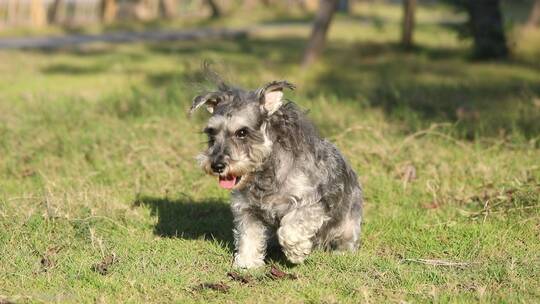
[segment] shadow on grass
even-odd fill
[[[472,62],[467,59],[467,48],[454,48],[421,46],[405,51],[397,44],[369,41],[350,42],[337,40],[329,44],[322,59],[325,63],[322,68],[310,74],[302,89],[306,97],[330,96],[346,102],[361,102],[367,106],[382,109],[391,119],[400,120],[409,132],[429,126],[432,122],[457,122],[459,136],[469,138],[480,136],[497,136],[517,131],[526,138],[534,138],[540,134],[540,108],[536,101],[540,95],[540,66],[536,63],[513,60],[485,63]],[[240,75],[244,80],[255,79],[244,75],[265,75],[267,69],[271,68],[273,72],[286,78],[297,70],[290,67],[298,66],[306,43],[305,39],[290,37],[257,38],[148,44],[142,54],[125,54],[127,62],[139,62],[139,57],[165,56],[171,58],[183,68],[171,71],[153,70],[144,72],[147,83],[153,87],[164,88],[191,83],[203,59],[219,56],[219,60],[226,64],[231,75]],[[46,67],[43,71],[49,74],[63,73],[76,75],[100,73],[103,66],[110,66],[115,57],[101,57],[99,64],[85,68],[63,64]],[[74,54],[86,57],[92,54],[88,53]],[[239,83],[247,87],[259,84]],[[104,55],[98,50],[98,57]]]
[[[42,69],[42,72],[48,74],[63,74],[78,75],[93,74],[97,74],[102,73],[108,70],[108,67],[101,65],[83,66],[79,65],[65,64],[55,64],[46,67]]]
[[[215,240],[227,247],[232,251],[234,250],[232,230],[233,230],[233,219],[229,204],[221,200],[209,200],[197,201],[187,198],[174,199],[143,196],[136,200],[133,204],[135,206],[148,206],[151,210],[151,214],[158,217],[158,221],[154,229],[154,233],[162,237],[189,239],[198,239]],[[276,263],[285,266],[291,267],[295,265],[287,261],[276,239],[272,238],[268,243],[266,259],[268,264]]]
[[[297,37],[281,37],[279,38],[238,38],[233,40],[207,41],[197,41],[181,42],[170,44],[154,44],[148,45],[148,50],[153,53],[164,55],[176,56],[189,55],[198,55],[202,53],[214,53],[224,55],[240,55],[239,59],[249,60],[254,59],[260,61],[272,54],[272,61],[284,64],[297,64],[300,62],[303,50],[307,42],[307,37],[304,39]]]
[[[271,19],[263,20],[258,24],[267,25],[275,25],[279,27],[285,26],[298,25],[311,25],[314,19],[314,15],[310,13],[305,14],[300,16],[282,15],[278,15]]]
[[[411,50],[405,50],[397,44],[365,41],[352,43],[341,41],[335,41],[327,47],[323,60],[327,63],[324,68],[310,75],[303,89],[306,97],[333,96],[344,102],[363,100],[365,105],[382,109],[390,118],[402,121],[409,131],[425,128],[434,122],[457,122],[458,136],[471,139],[480,136],[495,136],[516,131],[528,138],[533,138],[540,133],[540,125],[536,123],[540,117],[539,108],[531,101],[540,94],[540,77],[536,76],[539,70],[538,65],[511,60],[496,62],[471,62],[468,58],[468,51],[464,48],[418,46]],[[249,71],[256,74],[267,64],[271,64],[279,74],[280,67],[287,74],[287,67],[299,64],[306,40],[290,37],[281,37],[268,39],[261,38],[222,42],[149,46],[149,51],[170,56],[199,56],[201,51],[230,58],[226,63],[231,66],[232,74],[241,74]],[[148,73],[147,80],[152,86],[162,86],[176,82],[187,82],[189,75],[184,72],[169,72]]]
[[[232,249],[233,236],[232,236],[233,222],[229,204],[221,200],[215,200],[195,201],[188,198],[173,199],[142,196],[134,202],[134,206],[146,206],[150,208],[152,216],[157,216],[158,220],[154,230],[155,234],[163,237],[167,237],[189,239],[206,239],[210,240],[214,239]]]
[[[359,43],[350,48],[334,48],[329,50],[326,61],[333,63],[331,67],[316,75],[309,90],[311,95],[331,94],[341,99],[357,100],[361,95],[369,106],[381,108],[392,118],[402,120],[413,130],[424,127],[433,122],[448,121],[457,122],[459,135],[468,138],[498,135],[501,131],[512,132],[516,131],[528,138],[533,138],[540,133],[540,126],[537,122],[540,118],[540,108],[532,102],[536,96],[540,96],[540,79],[537,66],[533,64],[525,65],[521,62],[512,60],[497,62],[472,62],[466,59],[467,53],[462,50],[422,47],[418,47],[412,52],[405,52],[396,45],[373,43]],[[350,60],[350,58],[361,58],[358,60]]]

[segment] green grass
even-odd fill
[[[245,40],[122,45],[91,45],[68,51],[0,51],[0,274],[0,298],[18,302],[313,302],[517,302],[530,303],[540,300],[540,179],[539,122],[540,70],[533,54],[540,54],[537,31],[511,30],[511,38],[519,42],[511,61],[482,63],[467,61],[468,42],[459,40],[438,21],[460,19],[442,7],[423,7],[419,14],[418,49],[407,53],[397,48],[399,7],[374,5],[369,7],[360,6],[354,17],[338,16],[322,61],[307,72],[297,67],[309,28],[301,24],[284,28],[268,28]],[[366,197],[362,247],[356,254],[339,255],[316,251],[302,266],[289,266],[278,251],[271,252],[268,262],[299,277],[295,280],[271,280],[267,275],[269,268],[253,272],[249,285],[228,279],[232,256],[232,226],[227,193],[217,188],[215,180],[202,174],[193,158],[204,146],[200,131],[206,117],[202,112],[190,120],[186,116],[201,60],[211,58],[224,68],[226,77],[246,87],[255,87],[270,80],[286,78],[300,87],[288,96],[306,109],[323,134],[338,145],[360,175]],[[94,270],[93,266],[114,253],[116,258],[105,276]],[[202,283],[221,283],[231,287],[227,292],[196,288]],[[433,259],[467,264],[447,266],[423,264],[421,259]],[[417,177],[409,180],[402,175],[413,166]]]

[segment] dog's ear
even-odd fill
[[[262,108],[270,115],[279,109],[279,108],[283,103],[283,89],[287,88],[292,90],[296,89],[294,85],[286,81],[274,81],[269,83],[257,90],[257,94],[261,104]]]
[[[204,95],[200,95],[195,97],[192,102],[192,105],[190,109],[189,114],[191,115],[195,110],[204,105],[208,111],[208,112],[213,113],[215,107],[221,102],[222,98],[221,94],[218,92],[211,92]]]

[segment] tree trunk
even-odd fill
[[[303,61],[302,63],[303,67],[307,67],[315,61],[322,51],[324,47],[327,33],[329,27],[331,22],[339,0],[321,0],[318,12],[314,22],[310,38],[306,49],[304,53]]]
[[[242,3],[242,7],[245,9],[249,10],[254,9],[257,5],[258,0],[244,0]]]
[[[339,0],[338,3],[337,11],[338,11],[342,13],[349,14],[350,12],[350,5],[349,0]]]
[[[8,24],[12,25],[16,25],[18,22],[18,9],[19,1],[17,0],[8,0],[7,15],[7,20]]]
[[[206,0],[206,2],[209,7],[211,11],[211,17],[212,19],[219,18],[221,15],[220,9],[219,8],[215,2],[214,0]]]
[[[470,17],[470,27],[474,41],[474,57],[480,59],[488,59],[503,58],[508,56],[509,51],[507,46],[499,0],[476,0],[467,2],[467,7]]]
[[[115,22],[118,6],[117,8],[116,0],[102,0],[102,21],[105,23],[112,23],[114,20]]]
[[[536,0],[533,5],[533,7],[530,14],[527,22],[527,26],[532,27],[540,25],[540,0]]]
[[[57,24],[61,22],[62,14],[62,10],[64,6],[64,0],[55,0],[52,6],[49,10],[48,15],[48,22],[51,24]]]
[[[411,48],[414,44],[413,33],[414,35],[415,20],[416,0],[403,0],[403,17],[402,40],[402,45],[406,48]]]
[[[31,0],[30,12],[31,18],[31,25],[35,27],[40,27],[46,24],[46,14],[44,5],[42,0]]]
[[[168,19],[172,19],[176,17],[177,7],[177,5],[176,0],[160,0],[160,15]]]

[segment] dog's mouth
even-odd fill
[[[242,176],[239,176],[230,175],[226,176],[219,176],[219,186],[225,189],[230,190],[234,188],[240,181],[242,178]]]

